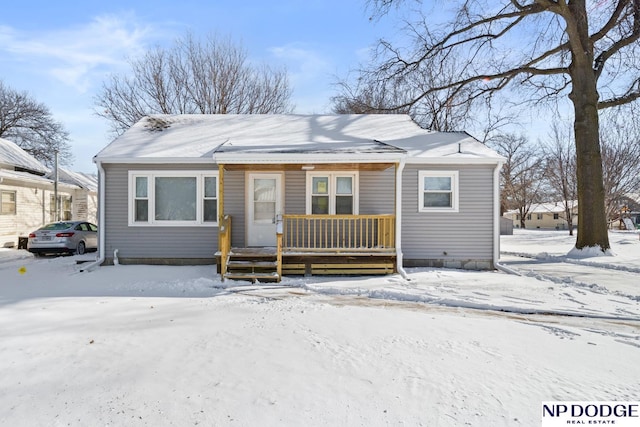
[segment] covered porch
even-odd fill
[[[394,199],[380,201],[390,213],[353,213],[297,213],[304,210],[304,201],[297,200],[305,194],[304,181],[294,177],[311,170],[317,173],[324,171],[357,172],[366,171],[370,176],[387,171],[385,175],[394,180],[397,163],[380,163],[259,165],[251,164],[219,164],[218,185],[219,224],[217,260],[218,271],[222,279],[238,279],[256,281],[279,281],[283,275],[347,274],[389,274],[397,271],[395,187],[394,182],[387,183],[392,190]],[[228,171],[236,172],[236,182],[241,170],[245,181],[245,215],[239,215],[237,206],[228,210],[225,206],[225,189],[234,188],[238,185],[226,185]],[[273,177],[274,186],[285,192],[295,193],[296,201],[287,203],[278,201],[279,191],[260,188],[251,180],[268,178],[277,173],[282,173],[281,183],[277,176]],[[234,229],[245,239],[233,238]],[[237,227],[245,227],[244,232],[239,233]],[[258,241],[268,244],[246,244]],[[354,203],[359,203],[356,196]],[[262,236],[256,240],[258,233]]]

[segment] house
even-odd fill
[[[542,203],[532,204],[529,211],[525,219],[525,228],[530,229],[545,229],[568,230],[568,226],[567,215],[565,211],[565,202],[554,202],[552,203]],[[503,215],[513,221],[513,228],[521,228],[521,216],[518,210],[510,210]],[[572,216],[572,226],[577,228],[578,218],[578,206],[577,201],[570,201],[569,203]]]
[[[59,169],[57,187],[54,173],[13,142],[0,138],[0,247],[14,247],[19,244],[19,239],[45,224],[59,219],[63,220],[80,219],[95,222],[97,207],[97,177],[86,174],[82,174]],[[55,193],[58,197],[56,202]]]
[[[231,277],[244,267],[245,274],[259,277],[261,267],[276,266],[268,273],[279,278],[281,274],[386,273],[412,266],[440,266],[475,269],[492,269],[499,258],[499,202],[498,175],[503,158],[464,132],[441,133],[421,129],[406,115],[163,115],[144,117],[95,156],[100,181],[100,263],[170,263],[175,264],[218,263],[221,274]]]

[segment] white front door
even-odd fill
[[[282,214],[282,208],[283,204],[282,197],[282,175],[278,173],[248,173],[248,188],[247,201],[247,246],[276,246],[276,220],[277,216]]]

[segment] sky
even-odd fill
[[[245,48],[251,61],[286,67],[293,91],[294,112],[299,114],[330,113],[330,97],[335,94],[335,82],[366,61],[377,40],[394,34],[397,23],[389,19],[371,19],[365,0],[343,1],[335,0],[225,1],[212,2],[185,0],[180,2],[115,0],[95,2],[77,1],[54,2],[37,0],[28,2],[4,2],[0,16],[0,79],[7,86],[15,90],[28,92],[34,99],[48,106],[55,120],[61,122],[70,133],[70,141],[75,157],[70,169],[82,172],[97,172],[91,158],[112,139],[106,120],[94,114],[95,97],[108,75],[129,72],[127,58],[134,58],[155,45],[170,46],[174,40],[189,32],[198,38],[213,34],[231,38]]]

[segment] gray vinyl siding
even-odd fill
[[[304,215],[306,208],[306,172],[302,171],[287,171],[285,175],[285,207],[284,209],[286,214]]]
[[[124,263],[128,259],[150,260],[157,259],[193,259],[214,261],[214,255],[217,250],[218,234],[218,227],[156,227],[150,226],[132,227],[128,226],[128,170],[172,170],[217,171],[217,165],[119,165],[105,164],[105,221],[101,226],[105,227],[105,255],[108,261],[112,259],[114,250],[118,249],[118,256]]]
[[[241,247],[245,246],[246,232],[246,220],[245,197],[246,192],[245,181],[245,171],[224,171],[224,213],[231,216],[232,226],[232,239],[231,244],[235,247]]]
[[[383,171],[361,171],[359,175],[359,214],[368,215],[395,214],[395,167],[391,167]]]
[[[475,165],[445,166],[419,165],[406,165],[403,174],[402,248],[406,267],[420,265],[465,267],[471,263],[493,265],[494,212],[493,193],[493,166]],[[105,164],[105,221],[105,255],[108,262],[117,248],[120,260],[196,260],[214,262],[218,241],[218,227],[128,227],[128,174],[129,170],[217,171],[217,165],[119,165]],[[418,213],[418,174],[419,170],[459,170],[459,213]],[[359,171],[359,214],[393,214],[395,210],[395,167],[382,171]],[[232,246],[244,246],[246,239],[245,187],[246,175],[245,171],[226,171],[224,177],[224,213],[232,216]],[[284,173],[285,201],[284,214],[304,214],[306,205],[306,172],[291,170]]]
[[[493,264],[494,216],[493,189],[493,166],[477,165],[447,166],[417,165],[407,165],[403,172],[402,233],[402,248],[405,266],[449,266],[467,268],[491,268]],[[423,170],[459,171],[459,213],[434,213],[418,212],[418,173]]]

